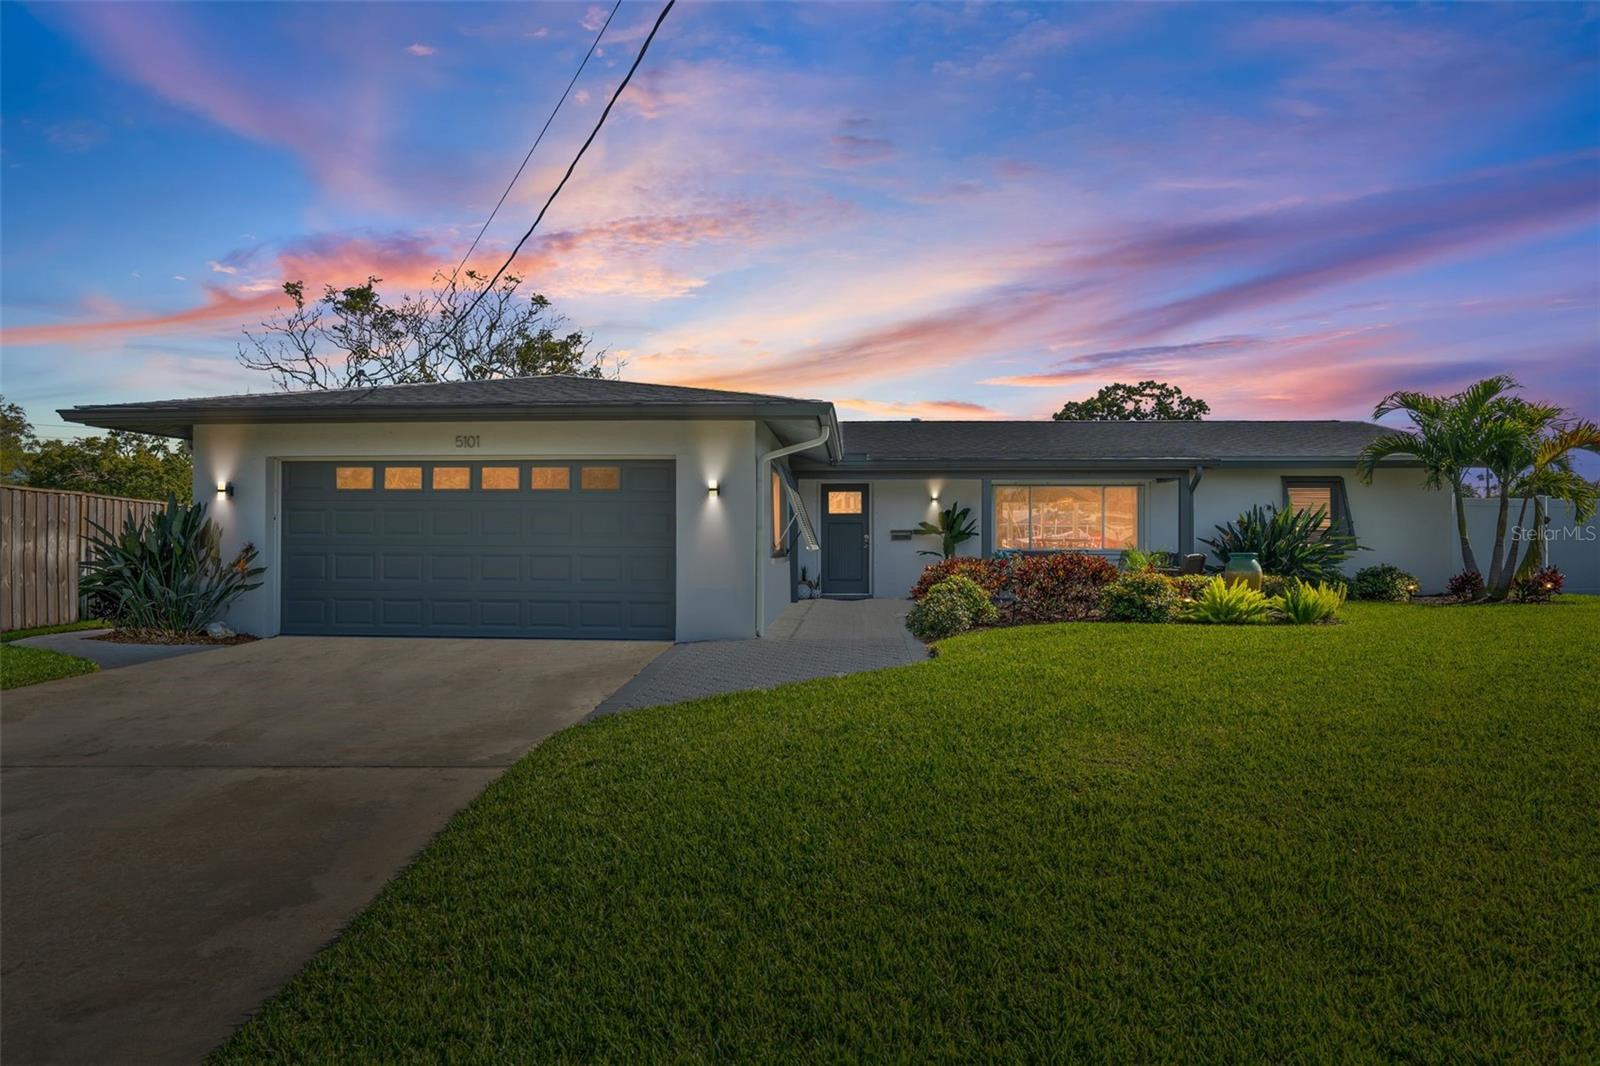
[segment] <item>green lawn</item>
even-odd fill
[[[34,627],[0,632],[0,690],[12,689],[47,681],[93,672],[99,668],[90,660],[40,648],[10,647],[11,642],[33,636],[105,628],[108,624],[100,620],[90,620],[59,625]]]
[[[14,689],[42,682],[94,672],[99,668],[89,659],[60,653],[46,649],[13,645],[9,642],[0,642],[0,690]]]
[[[217,1054],[220,1061],[702,1059],[1596,1060],[1600,1043],[1600,599],[1570,599],[1550,606],[1467,608],[1353,604],[1342,627],[1221,628],[1084,624],[993,631],[948,641],[930,664],[613,716],[552,737],[467,808],[373,906]]]
[[[93,619],[64,624],[17,629],[0,632],[0,644],[35,636],[69,632],[110,628],[110,623],[97,619]]]

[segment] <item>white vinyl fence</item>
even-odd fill
[[[1559,501],[1547,501],[1548,522],[1543,536],[1543,549],[1546,562],[1559,568],[1564,576],[1564,590],[1569,593],[1600,594],[1600,525],[1594,517],[1582,524],[1575,522],[1573,505]],[[1494,543],[1499,500],[1491,498],[1465,500],[1472,547],[1481,567],[1487,570]],[[1508,538],[1517,535],[1521,499],[1512,499],[1507,533]],[[1530,501],[1525,521],[1525,535],[1532,536],[1533,508]],[[1459,551],[1452,547],[1456,551],[1455,568],[1460,569]]]

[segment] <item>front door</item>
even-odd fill
[[[870,544],[868,486],[864,484],[828,484],[822,486],[822,558],[821,593],[828,596],[870,596]]]

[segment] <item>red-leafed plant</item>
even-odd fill
[[[1547,602],[1562,591],[1564,580],[1562,573],[1554,566],[1548,566],[1525,572],[1514,579],[1511,588],[1511,595],[1517,602],[1528,603],[1540,603]]]
[[[1075,620],[1091,617],[1098,612],[1102,590],[1119,576],[1119,569],[1104,557],[1078,553],[1052,553],[1020,556],[1012,560],[1006,589],[1011,599],[1004,611],[1015,621],[1025,623]]]
[[[1008,561],[1003,559],[967,557],[953,557],[928,565],[909,594],[914,601],[920,601],[933,586],[951,576],[962,576],[971,579],[987,592],[994,593],[1001,591],[1007,583]]]
[[[1447,582],[1446,591],[1453,598],[1461,602],[1468,602],[1481,598],[1485,589],[1485,583],[1481,574],[1476,569],[1468,569],[1453,575]]]

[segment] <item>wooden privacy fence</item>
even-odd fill
[[[67,491],[0,486],[0,630],[70,623],[79,620],[79,576],[82,562],[90,556],[91,521],[116,533],[130,512],[140,521],[166,506],[160,502]]]

